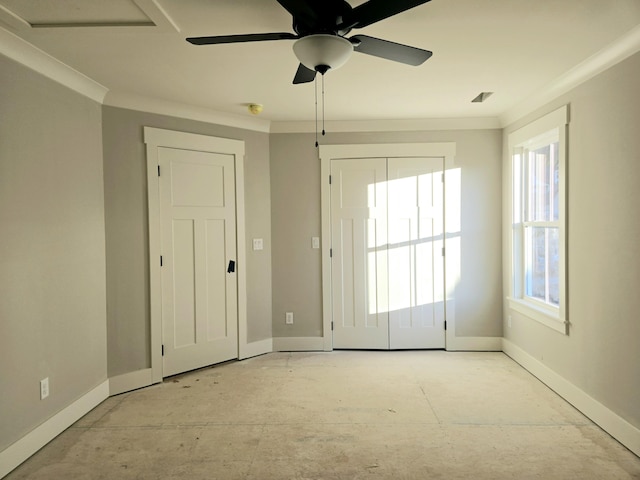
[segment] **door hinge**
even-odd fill
[[[445,319],[444,324],[444,329],[446,332],[447,328],[447,322]]]
[[[329,183],[331,186],[332,182],[332,175],[329,175]]]
[[[444,173],[441,173],[441,182],[444,183]]]
[[[330,257],[331,259],[333,254],[332,253],[332,248],[330,248]]]
[[[162,268],[163,264],[163,258],[161,254],[160,259],[160,265]]]
[[[164,355],[164,345],[162,345],[161,348],[161,353],[163,357]]]
[[[158,175],[160,178],[160,165],[158,165],[157,168]]]
[[[334,328],[334,323],[332,320],[331,325],[331,329],[333,332]]]
[[[442,254],[441,252],[442,256],[445,256],[445,249],[443,246],[442,250]]]

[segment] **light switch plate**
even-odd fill
[[[259,250],[263,250],[263,239],[259,238],[255,238],[254,240],[253,238],[253,249],[254,251]]]
[[[315,249],[319,249],[320,247],[320,241],[319,237],[312,237],[312,248]]]

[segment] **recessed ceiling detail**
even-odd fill
[[[154,0],[110,0],[106,2],[102,0],[57,0],[53,2],[46,0],[0,0],[0,18],[14,27],[35,29],[58,28],[125,27],[154,27],[171,25],[173,29],[178,30],[173,22]]]

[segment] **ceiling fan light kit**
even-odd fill
[[[353,46],[351,42],[342,37],[325,34],[317,34],[304,37],[296,41],[293,46],[293,50],[300,63],[309,69],[323,74],[330,69],[334,70],[345,64],[350,57],[353,51]]]

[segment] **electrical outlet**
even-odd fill
[[[293,324],[294,322],[293,316],[293,312],[286,312],[285,317],[285,323],[288,324]]]
[[[41,400],[43,400],[49,396],[49,381],[48,377],[40,381],[40,396]]]

